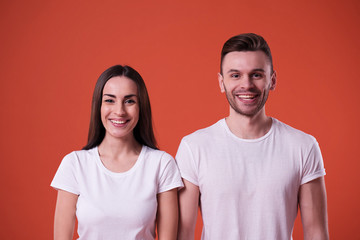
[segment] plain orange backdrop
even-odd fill
[[[278,76],[277,88],[270,95],[267,105],[267,113],[290,125],[315,136],[320,144],[325,162],[330,234],[332,239],[360,239],[359,203],[360,191],[358,174],[360,166],[359,156],[360,114],[359,106],[360,2],[356,0],[323,0],[317,1],[259,0],[155,1],[121,1],[16,0],[0,2],[0,68],[1,72],[0,103],[0,131],[1,137],[0,156],[0,239],[52,239],[53,221],[56,193],[49,185],[64,155],[85,145],[89,123],[91,96],[97,77],[107,68],[116,64],[128,64],[138,70],[145,80],[150,94],[156,134],[161,148],[174,156],[181,138],[197,129],[208,126],[228,114],[228,104],[218,88],[217,75],[222,44],[231,36],[245,32],[253,32],[263,35],[271,47]],[[294,239],[302,239],[301,223],[298,217],[294,231]],[[199,240],[201,230],[201,222],[196,231]]]

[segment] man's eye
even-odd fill
[[[258,73],[255,73],[251,76],[254,78],[261,78],[262,76],[262,75]]]
[[[234,78],[239,78],[240,75],[238,74],[231,74],[231,77]]]

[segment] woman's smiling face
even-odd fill
[[[139,107],[137,86],[134,81],[124,76],[117,76],[109,79],[106,83],[103,89],[101,109],[101,119],[104,127],[106,131],[105,137],[124,138],[124,139],[133,137],[133,130],[137,124],[139,119]]]

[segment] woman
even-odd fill
[[[54,232],[55,240],[66,239],[72,239],[76,217],[78,221],[78,231],[79,239],[155,239],[155,224],[159,239],[176,239],[178,214],[177,195],[177,188],[184,186],[174,160],[170,155],[157,149],[152,127],[151,110],[148,94],[143,80],[137,71],[128,66],[116,65],[106,70],[99,78],[96,84],[93,96],[90,125],[87,145],[80,151],[75,151],[65,156],[51,184],[58,192],[55,215]]]

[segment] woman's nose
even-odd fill
[[[126,113],[124,105],[121,103],[117,103],[115,109],[116,107],[115,112],[116,114],[120,115],[124,115]]]

